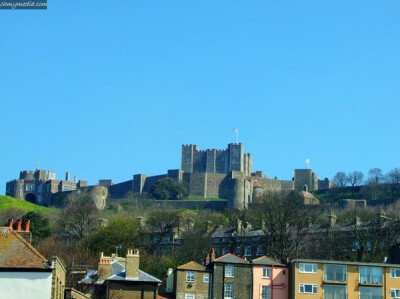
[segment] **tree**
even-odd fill
[[[93,253],[104,252],[110,254],[118,249],[119,253],[125,254],[128,248],[138,248],[139,230],[139,225],[136,220],[131,219],[127,218],[115,218],[110,222],[108,226],[102,227],[91,237],[90,242],[90,248]]]
[[[282,260],[288,258],[294,258],[301,252],[305,244],[306,237],[312,225],[318,217],[318,208],[315,206],[304,206],[302,197],[297,193],[293,191],[289,193],[270,193],[265,196],[263,202],[252,206],[253,211],[258,217],[258,225],[262,223],[263,230],[268,240],[269,255],[278,260]]]
[[[368,175],[368,183],[373,184],[377,184],[382,183],[384,177],[381,169],[379,168],[373,168],[369,170]]]
[[[42,214],[34,211],[31,211],[22,216],[22,223],[23,223],[27,220],[31,221],[30,222],[30,230],[32,233],[32,241],[33,243],[37,243],[37,242],[45,239],[50,236],[51,232],[49,224],[49,219],[44,217]]]
[[[155,184],[151,187],[150,192],[153,197],[160,200],[172,200],[181,199],[187,196],[187,191],[185,187],[181,184],[174,180],[170,178],[163,178],[155,182]]]
[[[400,182],[400,168],[397,167],[393,169],[389,171],[389,172],[386,176],[388,183],[399,184]]]
[[[358,186],[359,185],[363,182],[364,176],[364,174],[362,172],[358,171],[353,171],[348,174],[348,181],[352,187]]]
[[[89,233],[93,231],[96,227],[98,223],[97,214],[97,209],[90,194],[86,192],[81,193],[74,193],[69,199],[69,204],[61,211],[60,216],[58,221],[60,233],[65,237],[67,237],[71,242],[75,244],[79,247],[85,240],[85,238],[89,236]]]
[[[346,174],[343,172],[337,172],[333,178],[333,180],[334,184],[338,187],[344,187],[346,186],[348,182],[348,178]]]

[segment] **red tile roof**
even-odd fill
[[[46,264],[48,260],[40,254],[32,245],[19,235],[19,233],[8,227],[0,227],[0,268],[16,268],[41,270],[50,269]]]

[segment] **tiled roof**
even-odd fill
[[[190,270],[201,271],[205,271],[206,269],[206,267],[202,265],[197,263],[197,262],[192,261],[190,262],[185,264],[178,267],[177,268],[177,269],[182,270]]]
[[[0,227],[0,268],[19,268],[28,269],[45,270],[50,268],[47,263],[47,259],[40,254],[34,247],[16,232],[14,230],[7,227]]]
[[[284,266],[284,265],[266,256],[263,256],[252,260],[252,263],[256,265],[265,265],[280,266]]]
[[[230,253],[227,254],[222,256],[214,260],[213,262],[226,263],[246,264],[247,264],[251,263],[250,262],[235,255]]]

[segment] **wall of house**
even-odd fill
[[[271,299],[288,299],[288,285],[289,277],[288,268],[284,267],[274,267],[262,265],[253,265],[253,299],[257,299],[261,298],[262,290],[262,286],[270,286],[271,294]],[[271,273],[270,278],[263,278],[263,268],[270,268]]]
[[[52,276],[51,270],[48,272],[0,272],[0,299],[19,298],[27,298],[27,294],[29,294],[29,298],[51,298]]]
[[[224,283],[232,283],[234,287],[234,298],[251,298],[252,290],[252,270],[251,265],[229,264],[234,266],[234,277],[224,277],[224,264],[220,263],[214,263],[213,279],[212,288],[212,299],[219,299],[223,298],[224,292]]]
[[[130,284],[114,282],[110,282],[109,287],[109,298],[128,299],[153,299],[157,298],[158,292],[157,284],[147,284],[142,282],[138,284]]]
[[[196,299],[207,299],[209,294],[209,287],[210,283],[203,282],[204,274],[208,274],[208,272],[199,271],[195,271],[195,282],[186,282],[186,270],[176,270],[175,274],[176,276],[175,289],[176,299],[185,299],[185,294],[194,294]]]

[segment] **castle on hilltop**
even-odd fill
[[[264,193],[272,191],[315,191],[319,189],[329,189],[333,184],[326,178],[322,180],[318,180],[317,174],[310,169],[295,169],[294,176],[291,180],[279,180],[275,178],[269,178],[261,171],[252,171],[252,155],[244,152],[244,146],[240,143],[229,143],[226,150],[209,149],[200,151],[197,145],[182,145],[181,168],[168,170],[166,174],[151,176],[140,174],[133,175],[133,179],[121,183],[113,184],[112,180],[99,180],[98,187],[107,188],[110,198],[121,198],[130,193],[139,194],[149,192],[154,183],[158,180],[167,177],[171,178],[182,184],[187,189],[189,196],[203,198],[220,198],[227,199],[226,207],[244,209],[250,204],[261,199]],[[87,181],[71,181],[69,173],[66,174],[65,180],[55,180],[55,172],[40,170],[33,171],[21,171],[19,180],[8,181],[6,185],[6,195],[27,200],[42,205],[52,205],[55,199],[65,193],[87,188]]]
[[[222,198],[227,199],[227,206],[241,209],[247,207],[247,205],[260,199],[265,192],[274,191],[288,191],[292,190],[301,191],[313,191],[330,188],[332,184],[327,178],[324,180],[318,180],[317,174],[310,169],[295,169],[293,180],[279,180],[276,178],[269,178],[261,171],[252,172],[252,155],[244,152],[244,146],[240,143],[230,143],[226,150],[209,149],[200,151],[198,145],[182,145],[181,168],[177,169],[168,170],[166,174],[148,177],[144,174],[137,174],[133,176],[133,180],[128,181],[117,184],[113,184],[111,180],[101,180],[98,184],[108,187],[110,196],[114,198],[119,198],[124,196],[128,192],[138,193],[141,194],[150,191],[151,186],[158,180],[165,177],[169,177],[183,184],[188,191],[189,196],[204,198]]]

